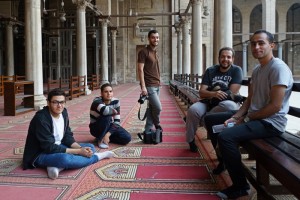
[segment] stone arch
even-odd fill
[[[240,10],[235,6],[233,6],[232,11],[232,22],[233,28],[232,32],[235,33],[242,33],[243,28],[242,25],[243,24],[242,21],[243,21],[242,19],[242,15]]]
[[[252,33],[256,31],[254,30],[261,29],[262,29],[262,4],[257,4],[259,5],[255,6],[250,15],[250,32]],[[276,18],[275,29],[277,33],[278,31],[278,14],[276,10]]]
[[[262,27],[262,4],[258,4],[260,5],[255,6],[250,15],[250,31],[251,33],[255,32],[255,30],[263,28]]]
[[[300,73],[300,60],[296,58],[298,57],[297,56],[300,52],[300,34],[298,34],[300,31],[300,3],[296,3],[292,5],[291,5],[287,12],[286,18],[287,22],[287,25],[286,30],[288,33],[286,37],[288,42],[285,49],[286,51],[285,57],[287,58],[287,62],[290,67],[292,71],[293,75],[299,75]],[[296,34],[289,34],[291,32],[296,32]]]
[[[300,32],[300,3],[296,3],[292,5],[291,5],[289,9],[288,8],[287,17],[287,32]]]
[[[243,23],[242,14],[239,8],[233,5],[232,8],[232,33],[237,35],[233,35],[233,43],[238,45],[234,45],[235,53],[235,58],[234,63],[239,66],[242,66],[243,64],[242,45],[239,44],[242,44],[242,36],[240,35],[243,31]]]

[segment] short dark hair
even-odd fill
[[[112,89],[112,85],[109,83],[104,83],[103,86],[102,84],[100,89],[102,93],[106,87],[111,87]]]
[[[219,52],[219,58],[221,55],[222,51],[231,51],[232,53],[232,57],[236,56],[235,55],[235,52],[233,48],[229,47],[224,47],[220,49]]]
[[[148,33],[148,38],[150,38],[151,34],[155,34],[159,32],[156,30],[150,30]]]
[[[56,89],[51,90],[48,94],[47,100],[50,102],[53,96],[64,96],[66,99],[66,95],[64,91],[58,88],[54,88]]]
[[[258,29],[260,30],[256,30],[250,39],[250,41],[253,36],[254,35],[264,33],[267,35],[268,40],[270,43],[274,43],[275,41],[273,34],[263,29]]]

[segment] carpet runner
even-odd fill
[[[182,119],[184,115],[173,95],[169,91],[168,86],[161,86],[161,99],[163,110],[161,114],[161,124],[163,128],[163,143],[155,145],[142,143],[136,134],[143,131],[145,121],[139,121],[137,115],[139,106],[137,102],[140,91],[138,84],[122,84],[114,87],[114,93],[121,101],[121,116],[122,124],[132,135],[132,141],[126,146],[111,144],[109,150],[115,151],[116,157],[104,160],[82,169],[62,171],[56,180],[49,179],[45,169],[23,170],[21,165],[23,150],[29,123],[35,112],[31,112],[14,117],[0,116],[0,199],[50,199],[89,199],[150,200],[183,200],[208,200],[219,199],[215,193],[229,184],[225,176],[213,176],[210,172],[215,165],[215,156],[212,148],[206,148],[211,144],[198,141],[199,153],[193,153],[189,151],[189,147],[185,140],[185,123]],[[94,143],[94,139],[89,133],[89,108],[93,99],[101,92],[97,90],[90,95],[77,98],[67,102],[67,108],[69,113],[72,130],[77,141]],[[142,112],[145,112],[145,105],[142,105]],[[0,115],[4,109],[0,108]],[[96,147],[98,151],[106,151],[100,149]],[[0,103],[4,98],[0,97]],[[201,134],[197,137],[201,140]]]

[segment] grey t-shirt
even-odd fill
[[[288,113],[289,107],[289,98],[291,94],[293,83],[293,79],[292,74],[288,66],[281,59],[277,58],[273,58],[268,64],[263,67],[259,65],[254,69],[252,74],[251,81],[252,86],[253,90],[252,100],[249,109],[249,113],[257,111],[263,108],[269,103],[270,99],[270,92],[272,87],[278,85],[282,85],[286,86],[286,88],[282,106],[278,112],[268,118],[262,119],[272,124],[278,131],[284,132],[287,122],[287,118],[284,116]]]

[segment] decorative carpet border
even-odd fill
[[[77,200],[88,200],[97,199],[102,200],[106,199],[123,200],[138,199],[142,198],[143,200],[147,199],[151,199],[151,195],[160,197],[162,197],[158,199],[171,199],[170,197],[174,196],[173,200],[182,199],[186,199],[190,196],[193,196],[195,200],[196,199],[205,199],[207,200],[220,199],[216,196],[214,191],[209,191],[205,192],[203,191],[199,192],[195,191],[183,191],[173,190],[175,191],[169,190],[154,190],[156,191],[151,190],[151,191],[144,189],[134,189],[112,188],[99,188],[101,189],[96,189],[84,195],[83,195],[76,199]],[[137,198],[134,198],[135,194],[137,194]]]
[[[173,150],[174,146],[156,146],[152,145],[154,146],[146,146],[142,147],[138,146],[136,147],[132,146],[124,147],[120,147],[113,150],[116,155],[115,157],[118,158],[131,158],[138,159],[136,158],[146,159],[150,158],[155,159],[175,159],[182,160],[199,159],[203,160],[204,158],[201,152],[197,153],[193,153],[188,150],[187,150],[184,145],[182,148],[178,148],[176,145],[177,149]],[[149,153],[149,152],[144,154],[143,150],[146,151],[153,151],[153,154]],[[174,154],[172,154],[172,150],[174,153],[178,153],[178,155]],[[166,152],[169,151],[170,153]]]

